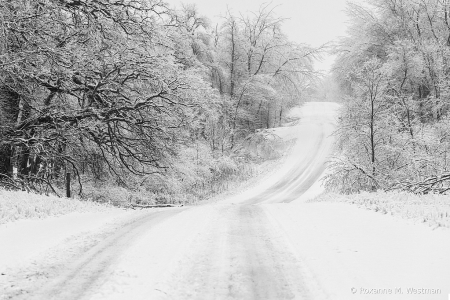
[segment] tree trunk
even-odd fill
[[[29,172],[29,160],[30,152],[29,148],[25,147],[24,146],[21,150],[21,151],[18,163],[18,174],[23,177],[26,178],[30,175]]]
[[[374,126],[375,118],[374,113],[375,115],[374,107],[374,103],[375,99],[371,95],[371,108],[370,115],[371,113],[370,128],[370,133],[371,153],[372,175],[372,178],[375,179],[376,172],[375,161],[375,139]],[[372,191],[376,191],[376,183],[372,181]]]
[[[15,150],[13,154],[11,162],[12,164],[13,173],[17,172],[17,174],[12,174],[15,175],[13,176],[22,174],[21,172],[23,167],[26,166],[23,161],[22,157],[24,148],[19,146],[15,146]],[[18,126],[22,121],[24,114],[24,101],[21,99],[19,99],[18,108],[18,112],[16,120],[16,125]]]
[[[234,77],[235,69],[236,52],[235,37],[235,30],[236,24],[234,20],[232,20],[231,23],[231,55],[230,74],[230,97],[232,98],[234,97],[235,83],[235,75]]]
[[[279,125],[281,128],[282,122],[282,118],[283,106],[280,107],[279,120]]]
[[[12,151],[11,146],[7,145],[0,147],[0,175],[8,175],[6,176],[12,177],[12,161],[11,163]]]

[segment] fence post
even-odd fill
[[[66,197],[69,198],[71,197],[70,183],[71,179],[71,175],[70,173],[66,173]]]

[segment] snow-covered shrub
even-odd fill
[[[261,159],[265,160],[270,159],[276,159],[281,157],[286,149],[287,145],[280,137],[269,130],[260,130],[255,133],[248,136],[241,144],[237,151],[242,155],[247,157],[251,159]]]

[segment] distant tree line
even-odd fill
[[[348,8],[351,24],[348,36],[342,39],[336,49],[339,57],[334,67],[334,75],[338,82],[343,93],[343,106],[337,134],[339,153],[331,163],[332,174],[328,177],[327,184],[329,188],[348,193],[366,191],[400,189],[420,193],[447,193],[450,189],[450,163],[449,159],[450,141],[450,7],[449,1],[431,0],[375,0],[369,5],[350,4]]]
[[[106,179],[124,187],[170,174],[183,159],[182,150],[197,149],[198,156],[199,143],[208,145],[211,155],[229,155],[240,141],[259,128],[271,127],[281,122],[283,113],[301,99],[303,91],[313,77],[312,60],[318,51],[290,42],[281,30],[282,19],[276,17],[271,6],[264,6],[249,16],[236,16],[228,12],[221,23],[213,26],[207,18],[200,16],[195,6],[189,5],[174,10],[161,0],[5,0],[0,3],[0,182],[5,187],[57,192],[67,172],[73,173],[81,195],[84,182],[100,182]]]

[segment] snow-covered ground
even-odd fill
[[[311,272],[318,283],[319,289],[326,293],[326,297],[317,299],[407,299],[446,300],[450,291],[450,231],[442,228],[435,230],[422,224],[415,224],[411,221],[360,209],[353,205],[342,203],[284,204],[264,205],[264,209],[279,225],[284,231],[299,258]],[[424,291],[428,294],[413,294],[420,289],[431,289],[437,291],[435,295],[430,291]]]
[[[0,299],[243,299],[407,299],[446,300],[450,291],[450,231],[445,228],[432,228],[406,219],[359,208],[348,203],[309,203],[305,201],[321,193],[321,186],[317,184],[332,146],[331,135],[337,105],[330,103],[308,103],[299,112],[302,117],[298,125],[275,130],[284,139],[296,138],[298,142],[273,175],[247,191],[219,202],[189,207],[129,212],[116,211],[62,216],[44,220],[20,221],[0,226],[0,275]]]
[[[450,195],[429,194],[425,195],[417,195],[405,192],[394,191],[388,192],[379,191],[373,193],[363,192],[358,194],[348,195],[343,195],[332,193],[324,193],[307,201],[316,202],[340,202],[352,204],[358,207],[384,214],[388,214],[411,220],[415,222],[425,223],[433,228],[444,227],[450,228]]]
[[[118,210],[114,213],[110,212],[99,212],[71,213],[58,217],[49,217],[45,219],[37,220],[21,220],[16,222],[0,225],[0,273],[9,275],[12,270],[31,264],[32,260],[46,252],[46,250],[57,246],[64,242],[69,237],[73,238],[81,236],[86,233],[98,231],[103,226],[116,220],[116,218],[122,215],[122,211]]]

